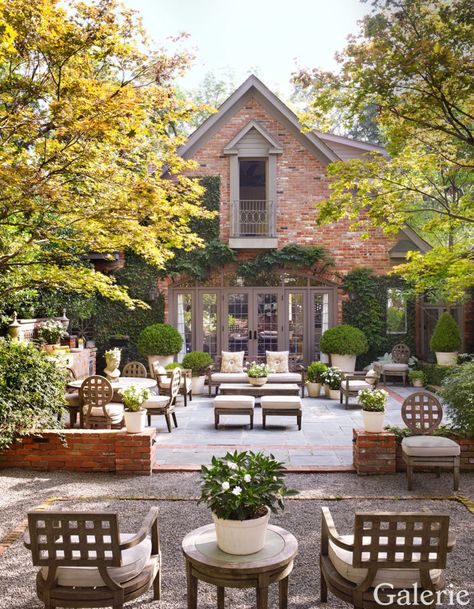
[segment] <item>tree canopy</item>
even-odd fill
[[[324,122],[326,117],[336,116],[350,130],[368,107],[377,108],[376,119],[390,156],[373,153],[365,158],[331,164],[329,174],[333,180],[331,196],[319,206],[318,223],[348,218],[356,231],[376,225],[392,236],[407,224],[419,231],[434,247],[426,256],[412,251],[406,264],[397,267],[397,271],[414,284],[418,292],[427,292],[433,298],[451,302],[462,298],[466,290],[474,285],[474,252],[472,246],[474,231],[473,168],[474,160],[474,63],[472,51],[474,40],[474,4],[469,0],[374,0],[372,13],[364,18],[359,34],[350,38],[347,47],[337,56],[341,68],[337,73],[318,70],[299,72],[295,80],[314,94],[309,116],[327,129],[335,126]]]
[[[88,4],[73,0],[9,0],[0,4],[0,294],[4,297],[25,289],[48,287],[90,293],[98,290],[103,296],[121,300],[133,307],[136,303],[109,276],[96,272],[88,262],[87,254],[131,250],[161,268],[177,248],[189,248],[200,244],[200,240],[189,228],[190,217],[207,217],[210,213],[200,207],[201,185],[183,174],[194,165],[177,156],[176,149],[183,141],[173,133],[172,124],[188,119],[191,107],[177,99],[172,81],[186,68],[188,56],[178,51],[173,54],[152,47],[136,14],[122,7],[114,0],[96,0]]]

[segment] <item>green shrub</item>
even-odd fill
[[[182,364],[183,368],[192,370],[192,375],[197,376],[202,375],[207,367],[213,363],[212,357],[208,353],[196,351],[188,353],[183,357]]]
[[[164,356],[177,354],[181,349],[183,344],[183,339],[177,330],[172,326],[168,324],[163,324],[159,323],[148,326],[139,334],[137,341],[137,347],[140,354],[144,357],[151,355],[160,355]]]
[[[461,346],[462,342],[460,331],[456,322],[449,313],[446,312],[441,315],[436,324],[430,342],[430,347],[433,352],[453,352],[458,351]]]
[[[422,381],[423,383],[426,382],[426,376],[423,370],[410,370],[408,374],[408,377],[411,382],[418,380]]]
[[[307,371],[307,378],[309,382],[316,383],[321,383],[322,379],[321,378],[322,373],[327,370],[327,366],[324,362],[316,361],[318,362],[313,362],[308,366]]]
[[[440,397],[447,403],[447,413],[451,421],[453,428],[459,433],[468,437],[474,437],[474,362],[470,362],[461,366],[454,368],[449,376],[444,380],[443,385],[439,392]]]
[[[168,364],[165,367],[166,370],[173,370],[176,368],[183,368],[183,365],[180,363],[176,362],[172,362]]]
[[[426,380],[426,384],[431,385],[439,386],[443,383],[444,379],[448,377],[452,372],[452,368],[450,367],[440,366],[436,364],[422,362],[418,362],[418,366],[425,374]]]
[[[320,345],[321,351],[327,354],[350,355],[360,355],[367,352],[368,348],[368,343],[364,333],[359,329],[349,325],[339,325],[324,332],[321,338]]]
[[[57,360],[40,351],[33,345],[29,343],[18,343],[0,339],[0,448],[5,448],[11,445],[18,436],[26,435],[48,429],[61,427],[57,417],[63,413],[66,374],[65,369],[58,366]]]

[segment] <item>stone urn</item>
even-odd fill
[[[121,373],[119,367],[121,359],[121,350],[117,348],[109,350],[105,352],[106,367],[104,370],[105,375],[110,382],[117,381]]]

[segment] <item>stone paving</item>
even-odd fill
[[[207,396],[195,396],[185,409],[180,400],[176,409],[178,427],[169,434],[163,417],[152,417],[152,425],[156,425],[158,447],[155,465],[157,469],[190,469],[209,462],[213,455],[220,456],[231,450],[249,449],[270,452],[289,467],[297,469],[340,471],[352,468],[352,428],[362,428],[362,414],[354,399],[348,410],[337,401],[322,398],[304,398],[303,403],[303,417],[302,430],[298,431],[294,417],[272,417],[267,420],[267,430],[262,429],[260,407],[256,405],[254,429],[250,430],[245,418],[231,415],[222,416],[220,428],[215,431],[212,402]],[[390,396],[386,414],[386,424],[403,425],[400,413],[401,402],[414,388],[388,385]]]

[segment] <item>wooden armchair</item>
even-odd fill
[[[460,445],[452,439],[431,435],[441,423],[443,415],[443,410],[440,402],[435,396],[425,391],[421,391],[412,394],[403,401],[401,414],[404,422],[414,435],[402,439],[402,456],[407,468],[407,482],[408,490],[412,490],[413,480],[413,467],[436,467],[438,475],[440,468],[453,468],[454,490],[458,490],[460,474]]]
[[[154,362],[152,365],[153,377],[156,379],[160,395],[169,396],[171,390],[172,376],[173,370],[167,370],[158,362]],[[192,402],[192,370],[181,368],[181,377],[179,390],[179,394],[183,395],[184,405],[186,408],[188,399]]]
[[[340,393],[340,403],[342,404],[344,399],[345,409],[348,409],[350,397],[357,397],[359,390],[364,389],[375,389],[380,379],[381,369],[381,365],[377,363],[373,364],[374,375],[369,377],[367,371],[358,371],[350,373],[345,373],[343,381],[341,382]]]
[[[180,389],[182,377],[182,373],[180,368],[176,368],[172,370],[172,372],[169,396],[161,395],[152,395],[142,406],[147,409],[148,425],[151,426],[151,415],[164,415],[167,424],[168,432],[171,433],[171,416],[175,427],[178,426],[175,412],[174,410],[177,396]]]
[[[110,429],[114,426],[121,427],[124,417],[124,405],[120,403],[116,403],[112,402],[114,391],[110,382],[104,377],[97,375],[88,377],[84,380],[80,388],[79,393],[82,405],[81,412],[85,428],[104,426]]]
[[[51,512],[28,512],[28,531],[25,537],[25,546],[31,550],[34,566],[40,567],[36,580],[37,595],[47,609],[58,607],[71,607],[78,608],[111,606],[115,609],[122,609],[124,604],[143,595],[153,586],[154,600],[159,600],[161,593],[161,558],[158,519],[158,508],[154,507],[149,512],[137,534],[120,534],[117,513]]]
[[[419,513],[356,513],[353,535],[341,535],[337,532],[331,513],[327,507],[322,507],[322,514],[320,570],[321,574],[321,603],[327,603],[328,588],[334,595],[358,609],[378,609],[382,606],[397,607],[397,603],[390,602],[397,590],[407,590],[411,598],[417,593],[419,598],[424,590],[436,591],[444,589],[447,554],[455,547],[454,538],[449,539],[449,515]],[[404,604],[414,606],[414,602]]]
[[[392,363],[384,364],[382,371],[384,384],[386,384],[386,376],[401,377],[404,385],[406,387],[409,369],[408,363],[411,354],[408,346],[402,343],[401,343],[394,346],[391,353],[392,357]]]

